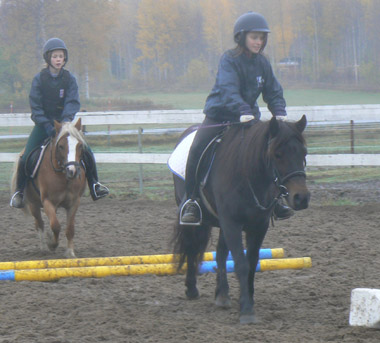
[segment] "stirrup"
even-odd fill
[[[98,182],[97,182],[92,185],[92,190],[93,200],[97,200],[101,198],[106,197],[109,193],[109,188],[103,185]],[[104,189],[105,193],[100,195],[96,192],[96,186],[100,186],[105,188]]]
[[[189,226],[200,226],[202,222],[202,212],[201,208],[199,204],[196,200],[190,199],[188,199],[182,206],[180,212],[179,219],[179,223],[180,225]],[[200,214],[200,218],[199,221],[194,223],[184,222],[182,220],[183,211],[187,203],[192,203],[197,206]]]
[[[10,201],[10,206],[14,208],[24,208],[25,206],[25,205],[24,201],[23,196],[24,198],[23,193],[22,191],[16,191],[13,195]],[[15,204],[13,204],[13,202],[17,196],[21,196],[21,199],[19,204],[16,204],[19,206],[15,206]]]

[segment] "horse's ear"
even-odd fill
[[[269,126],[270,135],[271,137],[275,137],[277,134],[279,130],[279,124],[275,116],[273,116],[270,121]]]
[[[81,123],[81,118],[79,118],[76,123],[75,126],[78,131],[81,131],[82,126]]]
[[[62,127],[62,124],[59,122],[55,120],[54,121],[54,126],[56,134],[59,133]]]
[[[305,115],[303,115],[300,120],[295,123],[296,125],[297,130],[302,133],[306,127],[307,123],[307,120]]]

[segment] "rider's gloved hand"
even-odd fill
[[[240,117],[240,122],[244,122],[245,123],[250,121],[254,119],[253,111],[252,111],[251,107],[247,104],[246,104],[239,107]]]
[[[278,109],[274,111],[273,112],[273,116],[275,116],[277,120],[280,120],[285,121],[287,114],[286,110],[284,109]]]
[[[46,123],[44,126],[46,132],[49,137],[55,136],[55,129],[50,123]]]

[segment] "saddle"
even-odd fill
[[[36,176],[47,147],[50,144],[51,140],[49,137],[48,139],[46,139],[42,145],[37,147],[31,151],[29,155],[27,156],[25,166],[25,173],[27,177],[32,179]]]

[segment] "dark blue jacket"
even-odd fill
[[[257,99],[262,92],[264,102],[266,102],[269,110],[274,115],[286,115],[285,107],[286,103],[283,97],[283,89],[275,77],[270,63],[266,57],[260,54],[255,54],[250,57],[243,53],[237,56],[234,50],[229,50],[223,54],[220,61],[215,84],[206,101],[204,112],[206,116],[218,121],[239,121],[241,113],[241,106],[245,107],[249,106],[254,115],[260,115]]]
[[[32,84],[29,96],[29,100],[31,108],[31,118],[36,124],[45,128],[49,135],[54,125],[54,120],[61,122],[73,120],[76,114],[80,109],[80,104],[78,86],[75,77],[69,72],[61,68],[60,74],[56,77],[48,73],[44,82],[48,83],[43,88],[41,74],[47,70],[43,70],[33,78]],[[49,93],[53,97],[54,92],[57,92],[56,98],[63,97],[63,109],[60,105],[55,111],[51,109],[52,105],[43,98],[44,91],[42,90],[47,87],[51,89]],[[69,79],[65,81],[62,80],[64,72],[64,70]],[[46,108],[48,103],[50,108]]]

